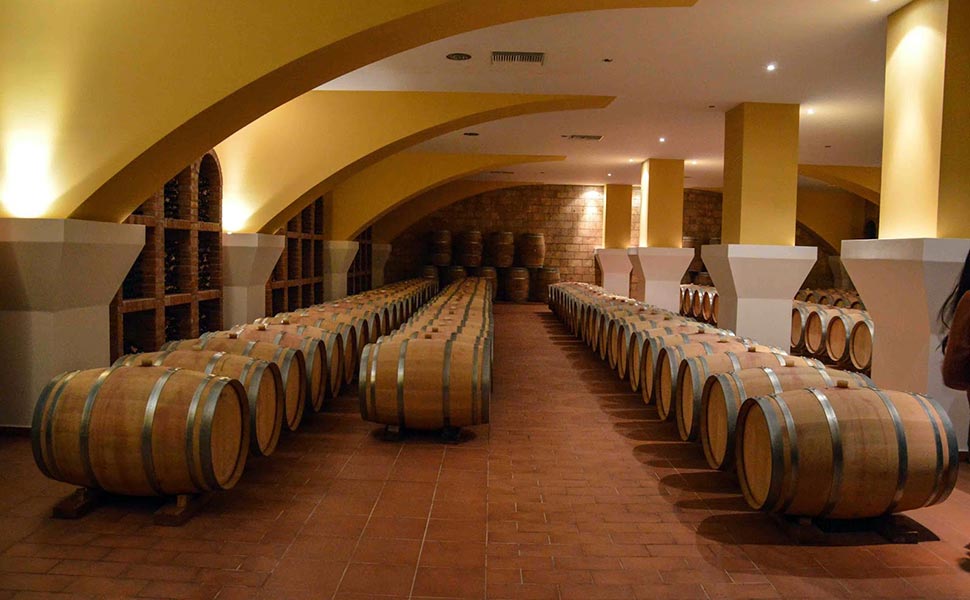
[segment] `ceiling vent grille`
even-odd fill
[[[491,55],[491,64],[533,64],[544,65],[545,53],[541,52],[528,52],[506,51],[493,51]]]
[[[562,137],[572,141],[601,141],[605,136],[601,135],[579,134],[563,135]]]
[[[502,175],[511,175],[515,173],[513,171],[501,170],[493,170],[488,172],[491,174]]]

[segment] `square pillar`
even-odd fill
[[[250,323],[265,315],[266,299],[266,285],[278,260],[285,247],[285,236],[253,233],[222,233],[223,275],[223,306],[225,326]]]
[[[626,249],[630,243],[632,224],[632,208],[633,186],[620,184],[607,184],[605,188],[604,217],[604,247],[614,249]]]
[[[955,427],[961,450],[967,449],[967,434],[970,427],[970,414],[966,393],[946,388],[942,380],[941,324],[938,318],[940,308],[957,281],[970,246],[970,239],[925,239],[864,240],[847,240],[842,243],[842,260],[865,303],[874,325],[871,374],[873,381],[881,388],[929,394],[946,409]]]
[[[384,285],[385,279],[385,267],[391,253],[392,247],[391,243],[380,243],[374,242],[372,245],[372,287],[375,289]]]
[[[719,295],[719,327],[735,331],[737,335],[751,338],[760,343],[787,350],[790,342],[792,300],[817,260],[817,247],[808,247],[730,244],[726,245],[702,246],[702,257]]]
[[[323,246],[324,299],[328,301],[339,299],[347,296],[347,275],[357,254],[359,246],[358,242],[352,241],[324,241]]]
[[[4,365],[3,383],[0,387],[0,426],[30,427],[34,405],[45,385],[56,375],[65,371],[110,366],[109,305],[145,243],[145,228],[141,225],[118,224],[66,219],[0,219],[0,321],[7,343],[0,344],[0,364]]]
[[[629,281],[632,268],[626,249],[605,249],[601,248],[595,250],[595,259],[600,268],[603,279],[603,287],[611,293],[622,296],[629,296]]]
[[[658,307],[675,312],[679,311],[680,299],[680,282],[694,256],[694,250],[690,248],[637,247],[627,249],[633,272],[639,280],[643,282],[644,293],[642,298],[634,298]]]
[[[683,232],[684,178],[684,159],[659,159],[651,158],[643,163],[641,170],[641,207],[639,237],[639,246],[680,248],[682,244]]]

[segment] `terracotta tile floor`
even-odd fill
[[[582,345],[571,337],[543,306],[497,306],[492,427],[475,428],[459,445],[445,445],[432,436],[410,437],[402,442],[381,441],[377,427],[361,422],[352,396],[341,399],[325,414],[312,417],[299,434],[286,437],[273,458],[252,461],[237,488],[216,498],[199,517],[180,529],[151,526],[156,500],[130,500],[106,506],[77,522],[48,519],[51,506],[72,488],[43,479],[33,464],[27,439],[0,438],[0,599],[9,598],[332,598],[520,598],[524,599],[669,598],[970,598],[966,544],[970,541],[970,480],[965,479],[946,504],[910,514],[941,539],[912,546],[880,544],[878,538],[858,535],[849,546],[812,547],[791,544],[768,517],[747,510],[731,477],[707,470],[699,448],[677,441],[674,427],[664,423]]]

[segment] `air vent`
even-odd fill
[[[499,170],[492,170],[494,171],[489,171],[490,174],[501,175],[512,175],[515,173],[511,171]]]
[[[491,57],[491,64],[507,64],[516,63],[535,64],[544,65],[545,52],[528,52],[506,51],[493,51]]]
[[[562,137],[567,139],[575,141],[600,141],[603,139],[603,135],[579,134],[562,135]]]

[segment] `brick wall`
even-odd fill
[[[467,230],[478,230],[486,234],[493,231],[511,231],[515,233],[543,233],[546,245],[546,266],[559,268],[562,280],[591,282],[595,280],[593,252],[595,247],[602,245],[603,213],[602,186],[542,185],[510,188],[488,192],[463,200],[429,215],[408,229],[394,240],[385,273],[388,282],[419,275],[422,265],[429,264],[427,252],[428,232],[445,229],[454,233]]]
[[[699,238],[701,243],[708,244],[711,238],[720,238],[722,219],[722,193],[690,189],[686,189],[684,193],[684,236],[689,237]]]

